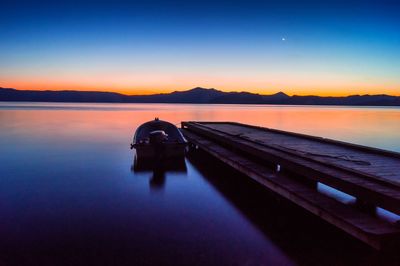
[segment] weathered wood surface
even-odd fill
[[[245,174],[272,191],[289,200],[335,226],[343,230],[354,237],[377,249],[392,248],[399,244],[400,238],[400,228],[370,216],[350,206],[345,205],[337,201],[322,194],[300,182],[288,177],[282,173],[276,172],[256,162],[249,159],[244,155],[233,151],[208,138],[205,138],[188,129],[181,129],[185,136],[189,141],[232,167]]]
[[[311,136],[276,130],[228,122],[183,122],[181,126],[189,131],[205,137],[229,148],[238,150],[249,155],[280,165],[285,169],[314,180],[321,182],[352,195],[362,200],[384,208],[396,213],[400,214],[400,154],[393,152]]]

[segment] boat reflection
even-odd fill
[[[149,184],[150,190],[154,191],[161,190],[165,187],[166,179],[166,174],[169,172],[177,174],[183,174],[187,172],[187,168],[184,156],[168,159],[159,160],[139,159],[135,154],[133,163],[131,169],[132,173],[152,173],[152,174],[149,180]]]
[[[156,190],[164,188],[165,184],[166,177],[165,172],[163,169],[155,169],[153,170],[153,174],[151,177],[149,181],[150,188],[154,190]]]

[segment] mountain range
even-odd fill
[[[99,102],[122,103],[188,103],[211,104],[274,104],[297,105],[344,105],[367,106],[400,106],[400,96],[392,96],[383,94],[379,95],[356,95],[341,97],[301,96],[290,96],[282,92],[270,95],[264,95],[246,92],[225,92],[214,89],[208,89],[199,87],[184,91],[176,91],[169,93],[146,95],[127,95],[111,92],[81,91],[65,90],[67,91],[50,91],[18,90],[10,88],[0,88],[0,101],[25,101],[48,102]]]

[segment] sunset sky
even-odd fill
[[[199,86],[215,88],[226,91],[247,91],[268,94],[283,91],[289,94],[343,95],[358,94],[385,94],[400,95],[400,2],[396,1],[172,1],[4,1],[0,1],[0,87],[10,87],[18,89],[85,90],[115,91],[130,94],[144,94],[188,89]]]

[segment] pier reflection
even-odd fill
[[[269,239],[281,248],[285,253],[290,254],[299,265],[397,265],[400,260],[399,256],[395,254],[379,253],[335,228],[304,211],[284,199],[274,195],[254,181],[246,177],[209,156],[198,149],[188,155],[188,160],[202,175],[205,179],[219,191],[224,198]]]

